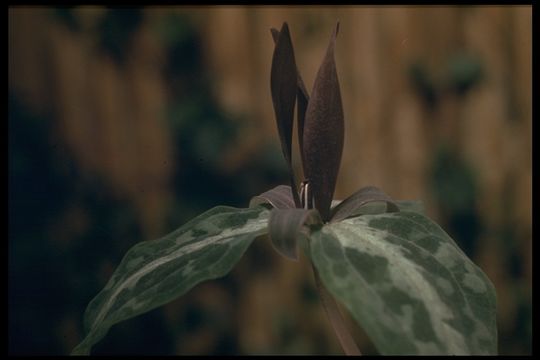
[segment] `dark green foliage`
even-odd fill
[[[238,139],[241,127],[246,125],[246,120],[235,118],[221,109],[212,91],[207,69],[203,67],[203,57],[199,35],[188,19],[178,15],[168,15],[156,29],[156,34],[168,44],[166,69],[164,73],[167,77],[172,100],[168,107],[168,116],[176,157],[175,162],[180,165],[175,167],[173,178],[174,193],[177,200],[169,226],[173,227],[192,218],[203,211],[219,204],[228,204],[232,206],[244,206],[253,194],[261,191],[260,184],[275,185],[287,179],[287,169],[279,160],[279,150],[269,145],[264,147],[257,153],[241,168],[234,172],[223,172],[223,156]]]
[[[117,263],[125,252],[136,242],[141,240],[134,213],[128,204],[114,199],[112,192],[97,179],[83,179],[77,163],[66,149],[66,145],[58,141],[52,142],[52,118],[33,115],[16,96],[10,96],[8,118],[9,142],[8,165],[8,211],[9,285],[8,297],[9,309],[9,353],[30,355],[47,354],[63,355],[62,343],[54,331],[66,317],[73,316],[79,317],[91,297],[102,287],[100,272],[104,265]],[[50,229],[75,206],[83,209],[90,222],[87,232],[72,234],[68,244],[55,237]],[[132,324],[132,329],[141,329],[142,322],[137,321]]]
[[[81,30],[81,26],[78,19],[73,11],[73,7],[59,7],[61,8],[56,8],[51,11],[53,17],[54,17],[67,27],[70,31],[77,32]]]
[[[485,75],[482,65],[476,56],[462,52],[451,56],[445,66],[445,72],[441,74],[437,74],[430,72],[427,66],[421,61],[413,62],[409,67],[409,77],[414,88],[429,110],[434,110],[443,96],[456,95],[462,98],[471,89],[484,79]]]
[[[81,323],[79,330],[82,335],[82,315],[89,301],[101,289],[108,278],[107,270],[117,265],[130,247],[143,239],[138,217],[132,204],[119,200],[103,179],[96,176],[82,175],[80,165],[66,145],[60,141],[55,124],[58,120],[55,114],[35,115],[24,97],[15,95],[11,88],[8,103],[8,251],[9,258],[8,297],[9,318],[8,331],[8,353],[15,355],[65,355],[67,351],[60,329],[67,322]],[[235,142],[238,126],[218,105],[211,91],[199,46],[200,41],[194,27],[183,17],[173,15],[163,20],[163,28],[158,25],[157,36],[173,28],[179,31],[162,38],[170,61],[163,74],[174,93],[171,114],[171,132],[175,138],[179,159],[174,180],[173,208],[169,215],[174,226],[219,203],[241,206],[246,204],[252,194],[287,178],[286,169],[276,158],[280,150],[269,145],[253,156],[248,163],[232,173],[224,174],[217,166],[225,149]],[[118,325],[95,349],[93,354],[152,354],[173,355],[175,339],[185,337],[184,329],[171,333],[161,308]],[[107,9],[97,28],[103,50],[120,61],[125,61],[130,51],[130,40],[144,20],[139,9]],[[238,352],[236,336],[223,326],[218,330],[220,341],[209,353],[233,354]],[[74,31],[82,31],[75,11],[68,7],[51,11],[52,18]],[[66,224],[66,215],[78,209],[88,222],[80,234],[55,227]],[[217,283],[234,292],[235,279],[219,279]],[[210,330],[217,322],[212,318],[204,324]],[[34,284],[26,288],[20,284]],[[237,189],[231,184],[242,184]],[[59,240],[58,234],[66,237]]]
[[[409,75],[411,82],[413,86],[424,103],[428,109],[433,110],[437,104],[439,99],[439,95],[436,88],[434,81],[423,64],[419,62],[415,62],[409,66]]]
[[[456,55],[450,59],[448,66],[448,77],[449,75],[448,83],[451,89],[456,93],[461,96],[466,94],[468,90],[469,90],[480,82],[484,75],[481,64],[477,58],[466,53],[462,53]]]
[[[130,53],[130,49],[132,42],[133,36],[143,20],[143,13],[141,8],[110,8],[100,22],[98,26],[99,37],[100,45],[104,52],[110,55],[117,63],[121,63],[125,62]]]
[[[473,171],[459,156],[447,148],[441,147],[436,153],[431,172],[431,181],[432,191],[438,203],[445,221],[448,225],[448,232],[453,235],[469,256],[474,257],[476,253],[476,246],[479,236],[483,230],[483,224],[478,214],[477,205],[478,189]]]

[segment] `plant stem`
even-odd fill
[[[341,346],[346,355],[362,355],[346,326],[343,318],[338,308],[336,301],[324,286],[315,267],[312,264],[312,267],[314,274],[316,286],[324,309],[331,323],[335,333],[337,336]]]

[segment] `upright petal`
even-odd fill
[[[290,170],[291,184],[295,204],[300,205],[291,163],[292,158],[291,154],[294,112],[297,89],[297,73],[293,47],[287,23],[284,23],[279,33],[274,29],[271,30],[272,34],[276,43],[273,54],[271,72],[271,93],[282,150]]]
[[[303,169],[305,175],[305,164],[303,148],[304,129],[305,123],[305,116],[307,108],[309,101],[309,96],[302,79],[298,70],[297,71],[298,79],[297,102],[297,110],[298,132],[298,137],[301,157]]]
[[[296,69],[297,73],[297,110],[298,132],[298,137],[300,149],[300,153],[302,161],[302,165],[304,166],[304,155],[302,150],[303,148],[303,132],[305,119],[305,115],[307,107],[309,100],[309,95],[306,89],[298,68]],[[280,32],[276,29],[272,27],[271,31],[275,44],[279,37]]]
[[[310,99],[306,110],[303,140],[304,166],[305,176],[309,180],[314,200],[314,207],[318,209],[324,221],[328,220],[330,216],[330,207],[335,187],[341,159],[344,139],[344,120],[341,96],[334,57],[334,50],[336,37],[339,30],[339,22],[333,33],[325,56],[317,74]]]

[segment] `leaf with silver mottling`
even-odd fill
[[[115,324],[151,310],[167,303],[183,294],[202,281],[221,277],[228,273],[241,257],[247,248],[255,238],[266,233],[269,214],[268,210],[262,207],[242,209],[220,206],[207,211],[170,234],[158,240],[141,242],[129,250],[105,287],[89,304],[85,313],[85,339],[72,351],[74,355],[89,354],[92,346],[103,338],[111,327]]]
[[[326,287],[350,312],[371,339],[381,354],[417,355],[462,354],[497,354],[496,297],[494,288],[487,276],[462,252],[456,244],[438,225],[419,213],[401,211],[401,212],[359,216],[328,224],[319,230],[311,233],[310,255]]]
[[[401,211],[405,211],[416,212],[421,214],[425,214],[425,208],[423,202],[419,200],[396,200],[395,202],[398,206]]]

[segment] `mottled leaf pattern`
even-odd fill
[[[363,205],[358,208],[350,215],[347,217],[351,217],[361,215],[370,215],[381,214],[387,212],[389,212],[387,203],[383,202],[379,202],[369,202]],[[423,202],[418,200],[394,200],[393,202],[396,204],[400,211],[405,211],[416,212],[421,214],[425,214],[425,210]],[[342,201],[340,200],[332,200],[332,209],[338,206]]]
[[[74,349],[73,354],[88,354],[92,346],[105,336],[111,326],[119,322],[151,310],[175,299],[202,281],[223,276],[228,273],[241,257],[254,238],[266,233],[269,211],[261,206],[251,209],[239,209],[221,206],[207,211],[172,233],[158,240],[139,243],[129,250],[105,287],[90,303],[85,314],[85,322],[86,338]]]
[[[397,200],[399,201],[395,201],[401,211],[405,211],[416,212],[421,214],[425,214],[425,208],[423,202],[418,200]]]
[[[437,225],[421,214],[404,212],[360,216],[329,224],[311,235],[311,257],[325,285],[348,309],[370,337],[381,354],[497,354],[496,299],[494,287],[481,270],[467,258],[450,237]]]
[[[330,207],[335,187],[341,159],[344,137],[344,119],[339,85],[334,57],[335,40],[339,29],[339,23],[333,34],[325,56],[315,79],[313,90],[306,111],[303,138],[304,168],[305,176],[309,180],[314,200],[314,207],[318,209],[324,221],[328,220],[330,216]]]

